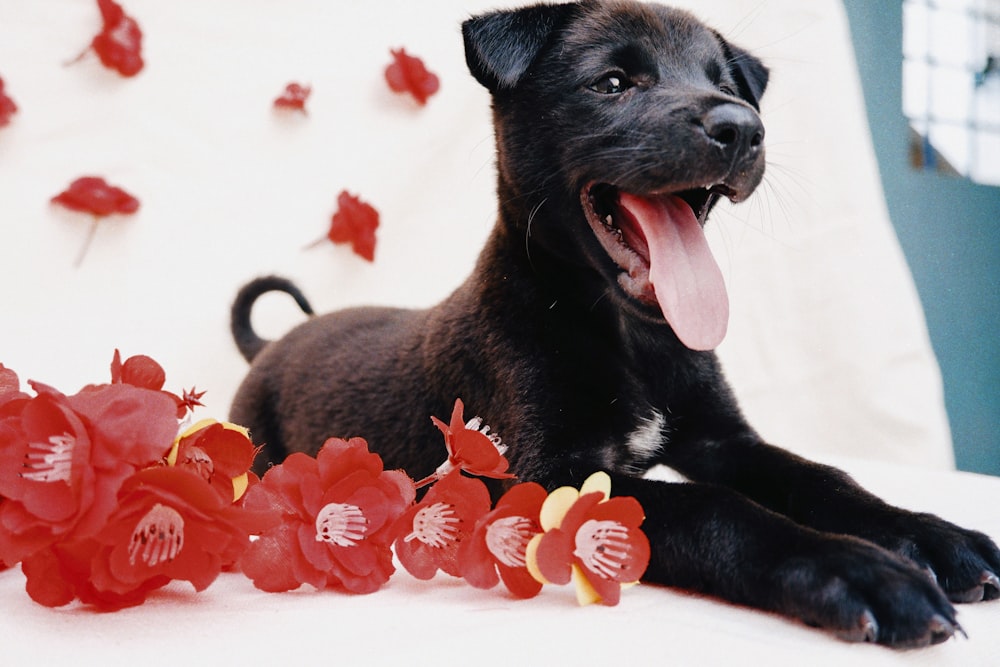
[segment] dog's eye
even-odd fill
[[[592,91],[602,94],[609,95],[619,94],[632,87],[632,82],[627,79],[624,74],[617,72],[612,72],[604,75],[588,87]]]

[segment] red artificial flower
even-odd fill
[[[18,110],[17,106],[13,100],[6,93],[4,89],[4,82],[2,78],[0,78],[0,127],[3,127],[9,124],[11,116]]]
[[[68,189],[53,197],[51,201],[74,211],[93,214],[93,221],[83,247],[76,261],[76,266],[81,263],[94,236],[100,219],[111,214],[131,214],[138,210],[140,204],[137,199],[122,189],[108,184],[103,178],[88,176],[73,180]]]
[[[66,542],[34,555],[25,561],[26,587],[33,600],[49,606],[60,606],[75,598],[102,609],[115,609],[142,603],[150,592],[173,580],[188,580],[199,592],[215,581],[222,569],[237,561],[249,544],[249,529],[252,517],[217,494],[197,475],[186,469],[171,467],[153,467],[139,471],[126,480],[117,495],[116,507],[101,530],[91,538]]]
[[[573,579],[577,586],[577,597],[582,605],[599,601],[608,606],[618,605],[622,586],[637,582],[647,567],[650,555],[649,541],[639,527],[644,519],[644,512],[638,501],[630,497],[610,497],[610,478],[604,473],[594,473],[578,491],[571,487],[563,487],[552,492],[543,504],[539,519],[544,532],[531,539],[527,551],[528,570],[540,581],[564,584]]]
[[[275,99],[273,103],[274,107],[280,109],[296,111],[307,113],[305,105],[311,93],[311,87],[307,86],[303,86],[297,83],[288,83],[282,95]]]
[[[89,48],[93,48],[103,65],[118,72],[123,76],[130,77],[136,75],[144,66],[141,51],[142,32],[134,19],[126,14],[120,5],[111,0],[96,0],[102,19],[102,29],[93,39]]]
[[[0,495],[6,499],[0,506],[0,560],[12,564],[57,541],[93,535],[102,526],[115,506],[115,495],[122,482],[137,469],[156,463],[167,452],[177,430],[176,407],[166,395],[127,385],[108,385],[89,389],[69,398],[42,384],[32,383],[38,396],[5,402],[0,408]]]
[[[367,442],[357,437],[347,441],[334,438],[325,442],[315,459],[301,453],[293,453],[281,464],[270,469],[259,482],[247,491],[243,503],[247,510],[270,513],[270,523],[244,555],[239,565],[258,589],[274,592],[293,590],[305,582],[318,589],[342,588],[355,593],[372,593],[386,583],[394,571],[391,548],[393,522],[414,502],[415,490],[411,481],[402,471],[384,471],[381,457],[368,451]]]
[[[450,422],[446,424],[435,417],[430,418],[444,436],[449,458],[433,474],[417,483],[418,488],[443,477],[455,469],[460,469],[472,475],[500,479],[510,479],[516,476],[506,472],[510,464],[504,456],[507,448],[498,436],[490,434],[490,426],[483,426],[481,418],[476,417],[466,423],[463,416],[464,405],[460,398],[456,400]]]
[[[332,242],[336,244],[350,244],[355,253],[370,262],[374,261],[374,255],[376,243],[375,231],[379,224],[379,213],[374,207],[343,190],[337,197],[338,209],[333,215],[327,237]]]
[[[477,522],[471,536],[461,543],[458,552],[458,563],[462,577],[473,586],[483,589],[493,588],[502,579],[507,588],[518,598],[529,598],[538,594],[543,584],[536,580],[527,570],[526,551],[529,541],[541,531],[539,515],[541,507],[548,494],[540,484],[529,482],[515,485],[501,497],[494,508]]]
[[[419,579],[431,579],[439,569],[453,576],[461,576],[458,561],[458,550],[461,543],[470,536],[477,521],[490,510],[490,499],[488,490],[482,481],[463,476],[459,470],[454,470],[430,488],[420,503],[410,508],[399,520],[396,527],[395,551],[400,562],[409,573]]]
[[[167,457],[167,464],[186,468],[204,479],[226,500],[233,503],[241,498],[248,487],[250,476],[249,470],[259,449],[253,445],[246,429],[230,423],[203,419],[179,435]]]
[[[426,104],[428,98],[439,90],[440,84],[439,78],[433,73],[427,70],[423,62],[420,58],[408,55],[403,47],[397,50],[390,50],[394,61],[385,68],[385,78],[390,88],[396,93],[409,93],[422,106]]]

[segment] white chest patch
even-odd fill
[[[629,434],[626,445],[635,462],[640,463],[647,462],[658,454],[663,449],[665,436],[664,432],[665,420],[660,412],[653,410],[649,417],[641,418],[639,424],[635,430]]]

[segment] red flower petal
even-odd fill
[[[127,384],[112,384],[87,389],[66,400],[73,409],[86,417],[91,425],[91,436],[94,442],[92,456],[94,465],[111,469],[123,463],[138,467],[148,466],[159,461],[171,447],[177,432],[176,405],[166,393],[137,387]]]
[[[7,394],[20,394],[20,382],[16,372],[11,369],[6,368],[3,364],[0,364],[0,398]]]
[[[8,96],[4,89],[4,82],[2,78],[0,78],[0,127],[3,127],[9,124],[11,117],[18,109],[13,99]]]
[[[113,214],[131,214],[139,209],[139,200],[120,188],[109,185],[102,177],[86,176],[74,180],[66,190],[52,198],[53,202],[75,211],[90,213],[97,216],[105,216]]]
[[[374,261],[374,255],[376,243],[375,231],[379,225],[379,215],[376,208],[343,190],[338,196],[338,210],[333,214],[327,236],[330,241],[336,244],[350,244],[355,253],[370,262]]]
[[[25,559],[21,564],[22,570],[26,578],[26,591],[31,599],[40,604],[50,607],[59,607],[70,603],[76,597],[72,586],[63,575],[58,559],[50,549],[44,549]]]
[[[536,554],[536,558],[539,571],[547,581],[557,584],[567,584],[571,578],[573,558],[573,543],[572,534],[556,528],[545,533],[539,542]]]
[[[305,104],[311,93],[311,87],[307,86],[303,86],[297,83],[288,83],[282,95],[275,99],[273,103],[274,108],[298,111],[306,114]]]
[[[103,26],[101,32],[93,38],[91,45],[97,54],[102,64],[126,77],[136,75],[142,68],[144,63],[141,54],[142,33],[136,21],[125,13],[121,6],[111,0],[96,0],[102,16]]]
[[[420,58],[408,55],[403,48],[391,50],[393,62],[385,68],[385,78],[389,86],[394,92],[411,94],[420,106],[425,105],[429,97],[437,92],[440,86],[439,78],[427,69]]]
[[[253,581],[254,586],[261,590],[269,592],[283,592],[293,590],[301,586],[302,582],[294,575],[291,564],[302,555],[293,547],[295,527],[288,525],[283,525],[275,528],[253,542],[240,561],[240,566],[244,574]]]

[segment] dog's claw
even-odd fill
[[[965,634],[957,623],[952,622],[940,615],[935,615],[931,620],[929,629],[930,631],[930,644],[939,644],[949,639],[958,631]]]
[[[1000,578],[994,572],[984,571],[982,575],[983,591],[983,595],[981,599],[985,601],[990,600],[994,600],[1000,598]]]
[[[878,639],[878,624],[873,614],[870,610],[866,610],[861,616],[857,624],[854,628],[847,630],[839,631],[836,635],[845,641],[875,643]]]
[[[967,590],[950,593],[949,597],[953,602],[960,603],[972,603],[982,601],[997,599],[1000,595],[1000,578],[995,574],[988,571],[984,571],[981,576],[979,584]]]

